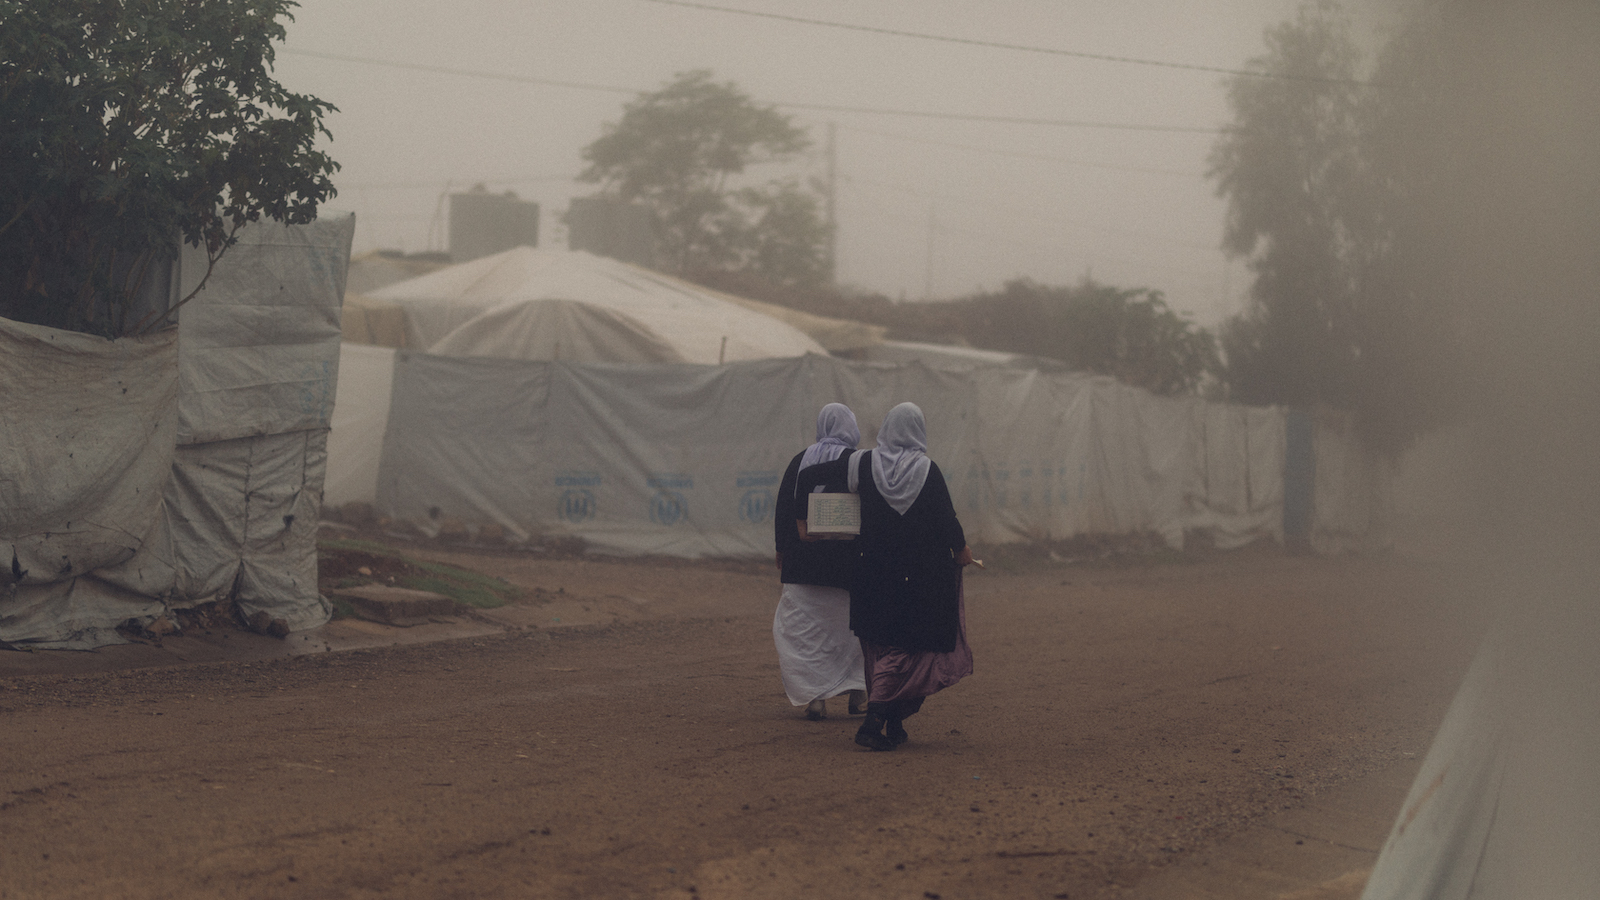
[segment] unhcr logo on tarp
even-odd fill
[[[570,489],[562,493],[560,501],[559,514],[560,518],[566,521],[575,523],[585,521],[594,516],[596,504],[593,493],[585,489]]]
[[[692,489],[694,485],[692,476],[681,474],[652,474],[646,479],[647,486],[656,489],[656,494],[650,499],[649,512],[651,521],[659,525],[670,527],[682,522],[688,518],[688,502],[680,490]]]
[[[782,480],[779,473],[768,471],[739,473],[736,482],[737,487],[746,489],[740,498],[738,508],[739,516],[742,521],[758,525],[770,521],[775,505],[775,499],[772,489]]]
[[[596,499],[594,493],[588,488],[596,488],[601,485],[602,479],[599,473],[587,471],[563,471],[556,474],[554,483],[557,488],[566,488],[558,495],[558,515],[561,520],[573,523],[583,522],[593,517],[596,512]]]

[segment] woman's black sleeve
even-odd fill
[[[800,543],[795,524],[795,519],[804,517],[804,511],[797,515],[796,484],[800,463],[804,452],[794,457],[785,472],[778,488],[774,504],[774,526],[775,548],[778,553],[786,553],[795,545]]]
[[[948,547],[954,552],[959,552],[966,544],[964,531],[956,515],[946,482],[937,464],[930,461],[930,469],[919,499],[926,499],[932,504],[939,522],[940,532]]]

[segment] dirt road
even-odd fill
[[[769,631],[778,585],[769,567],[440,555],[535,588],[540,602],[510,613],[537,627],[487,637],[306,656],[50,676],[24,653],[0,661],[0,898],[220,897],[303,898],[1094,898],[1177,895],[1261,823],[1310,814],[1351,786],[1385,784],[1374,804],[1398,803],[1406,769],[1425,748],[1472,651],[1478,624],[1458,607],[1447,572],[1403,560],[1309,559],[1250,553],[1138,567],[1029,566],[968,576],[968,620],[978,671],[907,722],[912,741],[892,754],[857,749],[840,699],[828,721],[809,723],[783,698]],[[1281,827],[1288,854],[1334,848],[1301,878],[1356,886],[1373,847],[1299,838]],[[1278,896],[1287,882],[1267,880],[1235,896]]]

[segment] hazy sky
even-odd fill
[[[618,118],[631,93],[370,65],[313,55],[324,54],[640,91],[656,89],[681,71],[703,67],[808,126],[816,147],[800,164],[750,173],[757,179],[823,176],[828,122],[836,123],[840,279],[845,283],[907,299],[953,297],[1021,276],[1051,284],[1074,283],[1087,273],[1104,284],[1160,289],[1174,307],[1209,325],[1239,308],[1247,274],[1218,251],[1224,207],[1203,173],[1215,133],[1008,123],[792,108],[793,104],[1212,130],[1228,122],[1222,74],[860,32],[641,0],[302,0],[276,68],[285,85],[335,103],[330,150],[342,166],[332,208],[357,212],[356,249],[444,249],[441,197],[479,182],[541,203],[543,244],[565,246],[559,219],[570,197],[596,190],[573,179],[583,167],[579,151]],[[1091,2],[912,0],[709,0],[711,5],[885,29],[1196,66],[1236,68],[1263,51],[1263,28],[1293,16],[1297,0],[1095,0]]]

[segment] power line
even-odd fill
[[[788,109],[840,113],[1059,127],[1154,132],[1215,134],[1228,132],[1227,128],[1152,125],[941,112],[935,111],[784,102],[777,102],[771,105]],[[296,49],[284,48],[280,53],[370,66],[573,89],[640,95],[647,91],[618,86],[556,80],[508,73],[421,64]]]
[[[1138,65],[1248,77],[1365,85],[1366,82],[1349,79],[1324,78],[1173,62],[1168,61],[1094,53],[934,34],[808,18],[776,13],[726,7],[686,0],[643,0],[657,4],[783,21],[814,26],[907,38],[1116,63]]]
[[[1216,247],[1138,230],[1105,228],[1082,221],[1043,214],[1032,208],[997,202],[989,195],[979,195],[945,189],[935,193],[903,183],[889,182],[845,174],[841,179],[854,184],[865,185],[908,195],[923,200],[936,200],[941,197],[971,202],[970,209],[986,207],[993,209],[1008,210],[1039,222],[1072,228],[1096,234],[1137,238],[1205,252],[1215,252]]]
[[[844,126],[847,130],[899,141],[952,148],[993,155],[1062,163],[1082,167],[1147,174],[1157,174],[1191,178],[1203,176],[1201,172],[1099,163],[1045,154],[1006,150],[885,132],[851,126]]]
[[[369,58],[289,48],[282,48],[280,53],[363,65],[452,75],[483,79],[585,90],[636,95],[642,92],[632,88],[618,86],[556,80],[510,73],[484,71]]]
[[[1081,120],[1055,119],[894,109],[777,102],[773,105],[784,108],[817,111],[994,123],[1036,125],[1055,127],[1175,133],[1213,134],[1229,133],[1235,129],[1217,127],[1148,125]]]
[[[550,176],[514,176],[499,178],[458,178],[450,180],[468,184],[501,185],[560,182],[579,182],[576,175],[552,175]],[[372,182],[341,184],[336,185],[343,190],[395,190],[437,188],[440,184],[439,179],[427,180]]]
[[[939,233],[973,239],[987,245],[1015,249],[1029,248],[1063,256],[1073,256],[1089,263],[1102,262],[1148,270],[1161,270],[1197,280],[1210,274],[1196,265],[1179,265],[1095,251],[1065,242],[1054,242],[1003,235],[993,229],[977,230],[951,223],[948,219],[939,219],[932,228]],[[879,218],[920,229],[929,228],[928,217],[896,214],[875,206],[872,211]],[[1171,292],[1163,289],[1163,295]]]

